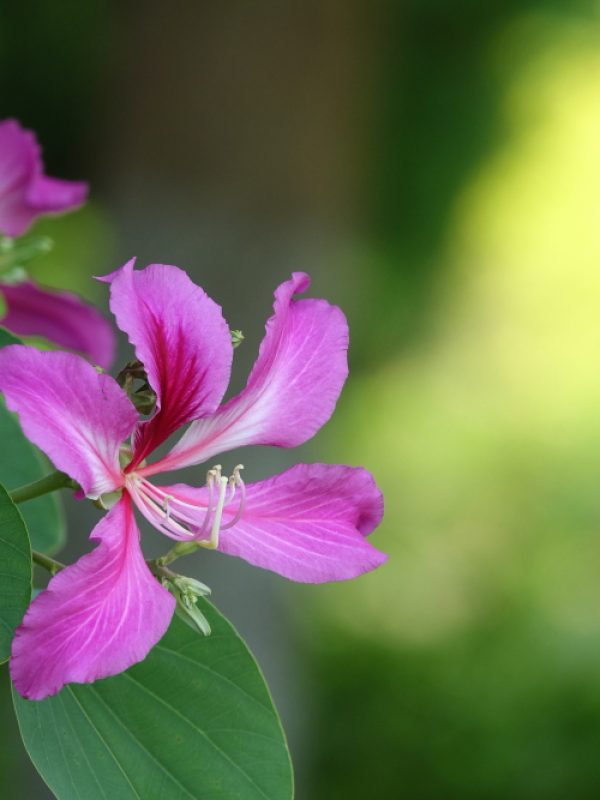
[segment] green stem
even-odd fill
[[[65,567],[65,565],[58,561],[46,555],[32,549],[32,561],[50,572],[53,577],[54,575]]]
[[[180,557],[194,552],[202,546],[202,545],[195,541],[191,541],[187,542],[180,542],[164,555],[156,559],[156,565],[163,567]]]
[[[32,550],[32,561],[47,570],[53,576],[58,572],[65,568],[66,565],[38,551]],[[160,579],[165,578],[174,578],[178,576],[161,563],[161,559],[155,559],[145,562],[153,575]]]
[[[161,563],[161,559],[159,558],[157,559],[147,560],[146,564],[152,574],[159,579],[165,578],[170,579],[177,577],[173,572]]]
[[[24,239],[17,240],[6,237],[0,238],[0,273],[4,273],[15,267],[19,267],[41,254],[49,253],[53,247],[53,241],[47,237],[43,236],[32,236]]]
[[[79,489],[78,484],[69,477],[66,473],[60,472],[54,472],[41,479],[14,490],[10,494],[12,501],[17,504],[27,501],[48,493],[64,488]]]

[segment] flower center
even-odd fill
[[[157,528],[173,538],[184,540],[196,540],[200,546],[215,549],[218,545],[220,532],[229,528],[238,523],[244,511],[246,492],[240,473],[244,465],[237,465],[229,478],[222,475],[220,464],[207,471],[206,493],[195,502],[190,496],[183,497],[168,493],[163,489],[152,484],[145,478],[133,472],[126,476],[126,486],[143,514]],[[234,502],[236,495],[240,497],[236,512],[223,524],[223,512]]]

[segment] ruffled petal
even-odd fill
[[[301,464],[269,479],[246,486],[246,499],[241,519],[228,529],[226,525],[233,520],[239,510],[239,496],[224,507],[218,550],[242,558],[252,564],[272,571],[297,582],[316,583],[349,579],[374,569],[384,563],[388,557],[371,545],[366,538],[379,524],[383,515],[383,497],[371,474],[362,468],[316,464]],[[172,506],[175,513],[186,503],[197,508],[196,518],[199,522],[207,505],[207,490],[181,485],[160,488],[174,499]]]
[[[65,181],[49,178],[44,175],[40,149],[34,134],[30,131],[23,129],[16,120],[6,120],[0,123],[0,233],[9,236],[19,236],[27,230],[40,214],[66,211],[79,205],[86,200],[88,188],[86,183]]]
[[[111,308],[121,329],[126,332],[136,351],[137,358],[143,363],[151,385],[157,395],[156,412],[151,419],[140,424],[135,436],[132,469],[181,425],[203,414],[210,413],[218,407],[229,382],[233,350],[229,330],[218,305],[211,300],[202,289],[194,284],[184,271],[174,266],[155,264],[134,272],[134,258],[118,271],[102,279],[111,284]]]
[[[13,641],[10,671],[14,686],[20,694],[32,700],[39,700],[56,693],[68,682],[88,683],[120,672],[143,659],[166,632],[175,607],[175,598],[149,573],[139,545],[139,533],[128,496],[124,495],[117,505],[101,520],[90,537],[100,543],[94,550],[57,574],[32,603]]]
[[[268,321],[258,357],[244,390],[228,402],[216,414],[195,421],[167,456],[144,470],[147,475],[204,462],[215,454],[246,445],[273,445],[283,447],[296,447],[312,437],[331,416],[348,373],[347,361],[348,331],[346,320],[340,309],[320,299],[293,300],[294,293],[307,291],[311,282],[305,273],[294,273],[292,279],[279,286],[275,293],[274,314]]]
[[[123,480],[119,463],[119,448],[131,433],[138,419],[137,412],[123,391],[111,377],[100,373],[82,358],[73,354],[56,351],[43,353],[32,347],[21,345],[11,345],[0,349],[0,389],[10,410],[17,412],[25,435],[49,456],[57,468],[67,473],[79,483],[87,496],[94,498],[121,485]]]
[[[7,308],[6,314],[2,319],[2,325],[20,336],[40,336],[57,345],[81,353],[105,369],[110,368],[114,357],[116,342],[113,330],[108,322],[99,311],[73,293],[42,288],[30,280],[16,284],[0,284],[0,293],[4,298]]]

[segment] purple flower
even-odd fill
[[[14,639],[10,671],[17,690],[26,697],[37,700],[56,692],[67,682],[88,682],[117,673],[143,658],[167,629],[176,600],[150,573],[141,553],[132,504],[159,530],[176,541],[196,541],[298,581],[314,583],[352,578],[381,565],[387,557],[366,540],[383,515],[383,498],[371,475],[362,468],[319,464],[299,465],[270,479],[245,485],[237,466],[228,480],[217,465],[208,470],[205,487],[158,486],[149,479],[162,472],[200,464],[217,454],[244,445],[297,446],[311,437],[330,418],[347,374],[348,330],[342,311],[320,299],[294,299],[294,294],[309,289],[308,275],[296,273],[275,291],[274,313],[244,391],[220,406],[229,378],[233,353],[229,329],[219,307],[177,267],[156,264],[135,272],[133,260],[104,280],[111,284],[111,308],[121,329],[126,332],[158,398],[153,417],[141,421],[130,399],[112,378],[99,372],[77,356],[16,345],[0,350],[0,387],[10,408],[18,413],[25,433],[93,499],[119,489],[121,497],[91,534],[100,544],[76,563],[60,572],[32,603]],[[182,425],[192,423],[170,453],[152,464],[147,457]],[[122,444],[131,436],[131,448]]]
[[[38,216],[66,211],[82,204],[86,199],[88,188],[87,183],[58,180],[45,175],[40,148],[33,132],[23,129],[16,120],[9,119],[0,122],[0,233],[12,237],[20,236],[31,226]]]

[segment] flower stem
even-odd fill
[[[165,566],[160,563],[162,559],[158,558],[158,559],[147,560],[146,564],[152,574],[159,579],[164,579],[162,578],[171,579],[178,576]]]
[[[194,552],[202,546],[196,541],[183,541],[175,545],[172,549],[162,556],[155,560],[158,566],[165,566],[180,557]]]
[[[7,237],[0,237],[0,273],[4,273],[13,268],[17,268],[28,262],[37,256],[51,251],[53,247],[53,241],[47,237],[43,236],[32,236],[23,239],[17,240]]]
[[[9,493],[12,501],[17,504],[27,501],[56,490],[64,488],[78,489],[79,485],[65,473],[56,471],[50,474],[41,479],[14,490]]]
[[[65,565],[58,561],[46,555],[32,549],[32,561],[50,572],[53,577],[54,575],[65,567]]]

